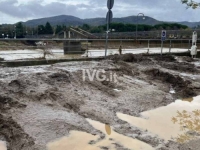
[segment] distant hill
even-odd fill
[[[77,17],[66,15],[59,15],[61,16],[56,16],[52,17],[44,18],[30,20],[28,21],[23,23],[24,25],[29,26],[34,26],[32,27],[39,25],[45,25],[47,21],[51,23],[51,25],[55,26],[56,25],[76,26],[87,24],[95,26],[107,24],[105,18],[97,18],[85,19],[81,19]],[[140,15],[138,18],[138,23],[141,24],[154,25],[162,23],[164,23],[163,21],[159,21],[153,18],[146,16],[144,20]],[[127,17],[117,18],[113,18],[113,22],[121,23],[125,23],[136,24],[137,20],[137,16],[129,16]],[[200,22],[175,22],[181,24],[186,25],[190,27],[196,27],[194,26],[200,25]],[[165,23],[167,23],[166,21]]]
[[[45,18],[36,19],[30,20],[26,22],[23,23],[28,26],[33,26],[44,25],[47,23],[45,22],[50,22],[50,24],[54,26],[55,25],[61,25],[63,24],[67,26],[73,25],[73,26],[77,25],[81,25],[84,24],[83,20],[79,18],[73,16],[65,15],[59,15],[61,16],[57,16]]]
[[[144,20],[143,17],[138,17],[138,21],[137,20],[137,16],[128,16],[130,17],[114,18],[113,18],[112,22],[120,23],[135,24],[138,22],[139,24],[155,25],[161,23],[163,22],[154,19],[150,17],[146,16]],[[91,19],[84,19],[83,22],[87,23],[87,24],[96,26],[98,25],[102,25],[106,24],[106,22],[105,18],[93,18]]]
[[[179,24],[186,25],[189,27],[195,27],[199,25],[200,25],[200,22],[190,22],[184,21],[186,22],[178,22]]]

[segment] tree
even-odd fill
[[[43,25],[39,25],[37,28],[37,31],[38,35],[41,34],[46,34],[46,31],[44,26]]]
[[[23,38],[24,36],[23,32],[25,32],[23,30],[24,28],[22,23],[20,22],[16,24],[15,27],[16,36],[19,38]]]
[[[92,28],[87,24],[83,24],[81,28],[86,31],[88,31]]]
[[[7,37],[7,34],[9,38],[13,37],[14,33],[14,28],[16,28],[12,25],[0,25],[0,37],[3,38]]]
[[[53,29],[50,23],[48,21],[45,26],[45,34],[53,34]]]
[[[63,30],[63,29],[61,25],[57,25],[56,28],[56,34],[57,34]]]
[[[90,31],[92,33],[103,33],[104,29],[103,31],[103,28],[99,27],[92,27]]]
[[[200,5],[200,3],[192,0],[181,0],[182,3],[187,5],[187,8],[191,8],[195,9],[199,7]]]

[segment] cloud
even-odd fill
[[[82,18],[105,17],[107,12],[107,0],[48,0],[0,0],[0,14],[4,17],[3,21],[6,21],[6,17],[8,22],[14,21],[18,20],[18,21],[31,19],[36,18],[48,17],[53,16],[65,14],[67,15],[71,15]],[[200,9],[194,10],[190,9],[186,9],[186,7],[181,4],[181,0],[115,0],[115,4],[113,10],[114,17],[123,17],[127,16],[136,15],[141,12],[148,16],[152,17],[158,20],[167,21],[200,21],[199,17]]]

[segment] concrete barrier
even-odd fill
[[[64,54],[83,54],[84,53],[84,49],[83,51],[81,47],[81,42],[79,41],[65,41],[63,42]]]

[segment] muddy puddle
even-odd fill
[[[99,122],[88,119],[86,120],[96,129],[100,131],[105,134],[105,137],[101,137],[98,135],[92,135],[88,133],[76,131],[71,131],[69,136],[65,137],[62,138],[54,142],[47,144],[47,149],[50,150],[64,150],[68,149],[73,150],[99,150],[103,149],[116,150],[117,145],[119,147],[130,149],[145,150],[153,150],[153,148],[149,145],[143,142],[126,136],[119,134],[112,130],[112,126],[111,128],[108,124],[103,124]]]
[[[134,126],[138,127],[138,128],[148,132],[161,138],[167,141],[168,140],[177,140],[177,141],[182,143],[188,140],[193,139],[195,138],[195,134],[200,133],[200,96],[197,97],[184,99],[182,100],[177,100],[173,103],[167,106],[158,108],[154,110],[148,111],[141,113],[141,117],[139,118],[120,113],[117,113],[117,115],[120,119],[125,121]],[[189,135],[192,131],[194,135]]]
[[[2,141],[0,141],[0,150],[7,150],[6,143]]]
[[[158,108],[154,110],[148,111],[141,113],[141,117],[135,117],[120,113],[117,113],[118,118],[128,123],[133,126],[138,128],[148,133],[152,136],[156,136],[161,139],[163,139],[167,142],[168,140],[172,140],[178,142],[183,143],[199,137],[200,131],[200,110],[198,110],[200,107],[200,96],[180,100],[176,100],[175,102],[163,107]],[[103,124],[99,122],[88,119],[86,120],[96,129],[102,132],[106,136],[93,135],[85,132],[75,131],[70,132],[69,136],[64,137],[46,145],[48,150],[64,150],[68,149],[73,150],[99,150],[104,149],[115,150],[120,147],[125,149],[148,150],[153,150],[154,148],[150,145],[139,140],[128,137],[115,132],[109,124]]]

